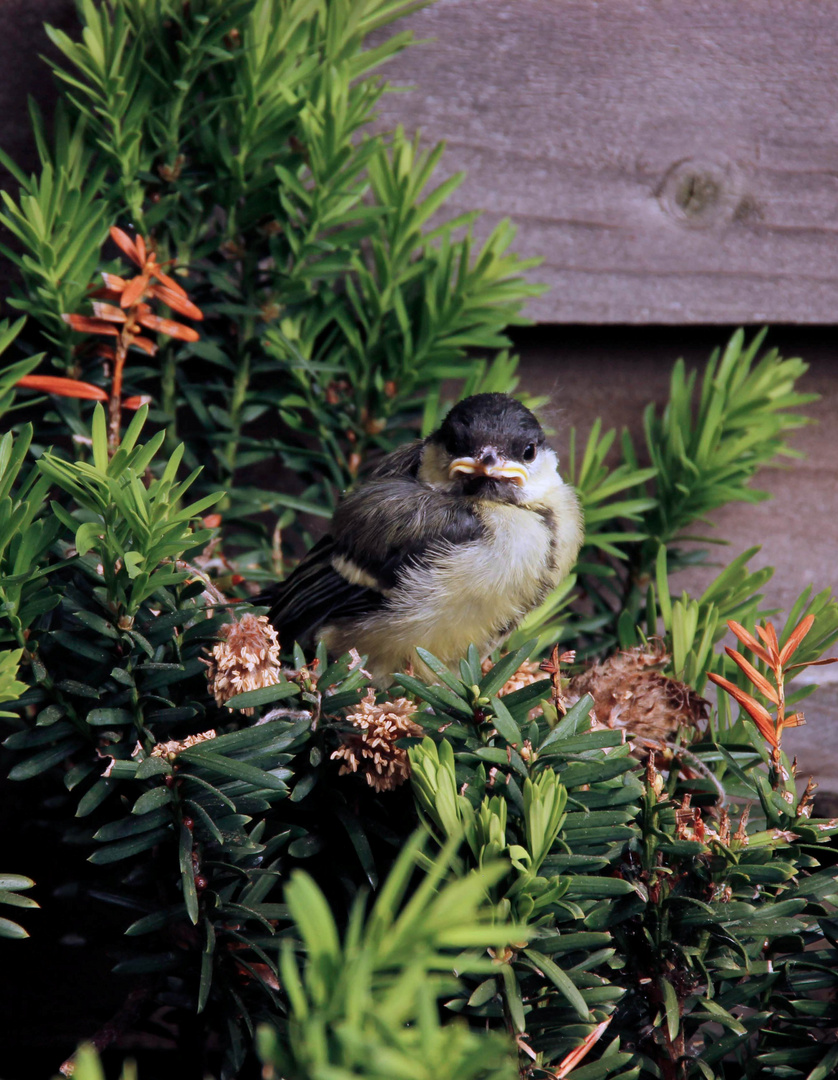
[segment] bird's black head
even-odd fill
[[[438,430],[429,440],[438,452],[439,466],[447,471],[447,478],[466,494],[519,501],[530,474],[545,443],[545,435],[535,416],[518,401],[502,393],[485,393],[468,397],[453,407]]]
[[[451,409],[440,428],[436,437],[453,457],[473,456],[486,445],[491,445],[511,461],[523,461],[530,445],[536,450],[545,443],[545,434],[533,413],[512,397],[501,393],[483,393],[466,398]]]

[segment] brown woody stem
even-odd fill
[[[783,776],[780,746],[785,719],[784,673],[782,665],[778,662],[773,671],[777,687],[779,701],[775,728],[776,732],[777,742],[772,751],[773,774],[771,778],[773,790],[777,790],[785,786]]]
[[[114,366],[111,389],[108,405],[109,416],[108,435],[108,448],[109,456],[113,456],[120,443],[122,404],[122,376],[130,338],[127,332],[124,328],[118,338],[115,353]],[[132,318],[129,312],[129,325]]]

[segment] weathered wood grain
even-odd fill
[[[447,140],[444,171],[467,170],[467,179],[450,204],[452,212],[480,206],[485,212],[481,232],[508,215],[520,226],[516,249],[545,259],[538,275],[553,287],[529,309],[539,321],[601,323],[834,322],[838,302],[838,4],[833,0],[517,0],[440,0],[407,20],[419,37],[435,39],[406,51],[385,69],[392,83],[415,85],[413,92],[386,96],[379,124],[421,128],[427,141]]]

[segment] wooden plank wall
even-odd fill
[[[506,215],[519,224],[518,251],[545,259],[538,275],[552,287],[529,311],[538,321],[572,323],[828,323],[836,319],[838,292],[835,239],[838,228],[838,2],[832,0],[480,0],[441,0],[405,21],[430,43],[410,48],[384,70],[393,84],[414,84],[412,93],[387,95],[381,111],[381,126],[421,129],[426,140],[448,142],[443,171],[468,170],[467,179],[450,204],[452,210],[484,208],[483,232]]]

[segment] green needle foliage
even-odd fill
[[[20,893],[34,886],[34,880],[19,874],[9,873],[0,873],[0,904],[23,908],[39,908],[38,902],[29,897],[20,895]],[[4,916],[0,916],[0,938],[22,939],[30,936],[25,928],[18,923]]]
[[[151,421],[165,429],[169,450],[186,434],[186,465],[206,467],[198,490],[226,489],[224,509],[230,527],[242,524],[248,573],[277,572],[287,551],[280,538],[300,513],[325,517],[368,457],[412,437],[416,420],[434,406],[442,380],[472,376],[471,348],[500,354],[480,382],[484,389],[509,389],[514,380],[506,327],[519,321],[524,301],[539,291],[521,276],[532,265],[507,252],[515,230],[502,223],[480,249],[469,238],[470,215],[440,223],[435,215],[462,178],[432,179],[443,147],[422,150],[402,132],[372,133],[376,103],[388,88],[378,75],[381,65],[410,43],[409,31],[368,44],[367,37],[421,4],[399,0],[337,0],[324,5],[306,0],[197,0],[125,0],[97,7],[88,0],[79,6],[84,33],[79,41],[47,28],[62,58],[54,70],[67,90],[51,143],[38,116],[34,117],[42,174],[28,177],[2,155],[21,187],[16,197],[6,191],[0,220],[18,244],[5,252],[20,268],[24,286],[10,303],[30,314],[29,335],[48,351],[51,370],[103,386],[107,380],[100,350],[79,342],[61,315],[81,312],[99,271],[123,272],[102,250],[109,224],[132,228],[150,240],[161,261],[173,258],[206,317],[200,342],[162,341],[153,359],[133,355],[126,372],[128,393],[151,395]],[[67,431],[82,435],[87,406],[63,398],[39,412],[39,433],[48,444]],[[290,491],[260,485],[251,476],[268,475],[279,465],[296,476]],[[278,532],[268,531],[253,515],[280,511]]]
[[[630,728],[602,692],[577,693],[558,667],[562,647],[613,666],[615,649],[642,659],[671,699],[694,701],[713,673],[747,696],[771,682],[758,642],[742,665],[718,650],[731,619],[753,631],[767,616],[761,593],[772,571],[748,569],[756,548],[729,562],[698,598],[670,591],[671,572],[705,555],[683,549],[717,506],[764,497],[749,485],[760,467],[790,452],[785,440],[808,398],[795,389],[805,366],[737,333],[700,376],[675,364],[667,406],[647,409],[643,446],[601,426],[572,435],[568,471],[586,509],[587,538],[575,571],[488,661],[472,648],[455,672],[423,652],[430,680],[399,672],[390,691],[371,686],[360,656],[307,655],[288,641],[286,658],[242,587],[286,572],[340,494],[384,452],[438,425],[451,394],[515,389],[516,365],[507,331],[534,292],[504,224],[476,248],[469,215],[445,221],[444,203],[460,179],[434,180],[442,149],[371,125],[382,93],[381,66],[410,43],[410,33],[383,31],[419,4],[397,0],[81,0],[79,36],[50,29],[63,95],[52,132],[32,113],[41,170],[29,177],[3,156],[16,184],[0,210],[21,284],[8,302],[26,317],[0,325],[0,409],[8,423],[0,442],[0,688],[7,805],[38,844],[4,831],[4,851],[39,882],[48,916],[74,895],[76,931],[112,962],[113,1020],[77,1031],[76,1077],[102,1080],[96,1046],[149,1036],[162,1008],[198,1078],[569,1080],[826,1080],[838,1067],[838,876],[831,844],[838,822],[817,817],[781,748],[723,693],[705,723],[668,713],[652,732]],[[121,386],[89,292],[127,270],[106,239],[113,224],[144,242],[204,314],[196,342],[152,316],[157,348],[128,343]],[[778,647],[814,617],[794,659],[816,664],[838,639],[838,603],[807,588],[790,611]],[[0,874],[0,904],[31,908],[29,876]],[[814,687],[797,688],[788,669],[785,705],[793,709]],[[163,282],[174,316],[199,317]],[[24,938],[27,930],[4,916],[0,936]],[[76,985],[55,957],[52,982]],[[556,646],[542,678],[535,663]],[[638,687],[620,685],[623,705]]]
[[[427,876],[405,900],[423,843],[421,834],[406,843],[365,921],[362,896],[355,901],[343,943],[325,897],[308,875],[298,871],[286,888],[286,901],[303,945],[304,969],[298,968],[293,940],[285,939],[279,970],[292,1007],[282,1036],[269,1026],[260,1031],[259,1051],[267,1066],[262,1075],[302,1080],[311,1076],[361,1075],[384,1078],[511,1079],[516,1073],[512,1046],[500,1036],[480,1037],[463,1023],[440,1024],[436,1002],[442,993],[456,992],[461,983],[451,975],[454,966],[460,973],[487,974],[493,965],[485,953],[486,946],[505,947],[519,928],[508,922],[495,922],[483,895],[504,872],[504,867],[487,864],[476,874],[445,881],[456,851],[456,838],[429,864]]]
[[[665,559],[663,576],[706,558],[706,551],[685,551],[681,545],[687,541],[719,543],[715,538],[686,531],[713,525],[706,515],[732,501],[757,502],[769,496],[749,485],[759,468],[780,456],[796,456],[785,440],[786,433],[808,422],[796,410],[813,399],[794,388],[807,367],[800,359],[782,359],[774,349],[759,355],[765,332],[758,333],[747,346],[743,332],[736,332],[723,352],[713,352],[699,385],[697,372],[687,374],[682,360],[673,365],[668,401],[661,414],[651,403],[644,413],[645,444],[639,450],[624,431],[616,464],[609,464],[617,445],[617,433],[596,422],[583,445],[572,430],[567,474],[578,490],[585,511],[586,537],[573,580],[564,582],[519,629],[513,645],[537,635],[542,648],[555,641],[572,642],[581,656],[595,655],[618,644],[625,648],[637,641],[636,625],[655,635],[659,614],[668,615],[668,596],[655,596],[654,585],[661,557]],[[738,577],[748,558],[722,574],[714,590],[738,586],[741,602],[756,595],[774,571],[767,570],[743,584]],[[727,618],[736,617],[736,603],[728,603],[717,611],[718,642]],[[587,603],[573,605],[581,592]]]
[[[30,374],[40,364],[44,354],[40,354],[12,363],[5,363],[0,372],[0,417],[14,409],[15,385],[22,378]],[[11,325],[8,320],[0,320],[0,358],[14,341],[22,329],[25,323],[25,318],[21,318]]]

